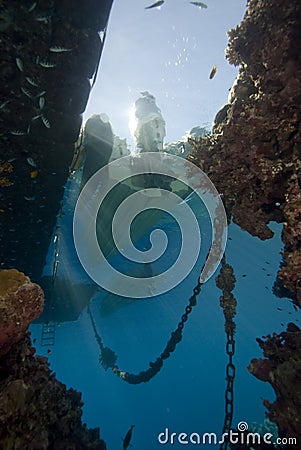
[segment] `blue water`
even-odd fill
[[[224,394],[226,386],[225,374],[227,359],[225,349],[226,341],[223,312],[219,304],[220,291],[216,288],[213,276],[202,288],[197,305],[193,310],[184,328],[183,338],[157,375],[150,382],[137,385],[129,385],[109,370],[105,371],[99,362],[99,349],[86,308],[76,321],[58,323],[56,327],[55,344],[48,355],[48,348],[40,345],[42,324],[31,324],[32,337],[37,339],[36,348],[38,353],[49,357],[50,365],[60,381],[82,392],[84,401],[83,420],[90,427],[100,427],[102,438],[106,441],[108,450],[122,449],[122,439],[131,425],[135,425],[132,438],[133,449],[147,450],[164,448],[179,448],[184,446],[178,443],[161,445],[157,436],[168,428],[170,433],[196,433],[215,432],[220,439],[224,417]],[[233,425],[245,420],[248,424],[264,422],[265,410],[262,404],[263,399],[274,400],[275,396],[270,386],[258,380],[248,373],[247,366],[252,358],[263,356],[255,338],[271,333],[283,331],[289,321],[298,322],[299,316],[289,299],[274,297],[272,287],[281,258],[281,226],[274,223],[270,225],[275,233],[274,239],[261,241],[240,230],[236,225],[230,224],[226,252],[227,262],[233,266],[237,282],[233,293],[237,299],[236,332],[236,349],[234,361],[236,367],[234,412]],[[117,363],[120,369],[135,373],[146,370],[150,361],[155,361],[163,350],[172,331],[176,328],[197,280],[210,237],[204,220],[203,233],[207,237],[199,260],[190,275],[173,291],[150,299],[134,300],[113,297],[101,289],[96,290],[90,304],[96,326],[105,346],[110,347],[118,356]],[[76,196],[75,182],[71,181],[66,187],[65,202],[63,208],[65,214],[59,219],[60,239],[60,261],[57,277],[67,277],[74,282],[88,283],[88,278],[77,259],[72,240],[72,214]],[[45,274],[51,274],[53,249],[50,249]],[[163,219],[164,227],[168,229],[168,221]],[[185,447],[196,447],[191,443]],[[201,447],[215,447],[208,444]]]

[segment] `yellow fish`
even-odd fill
[[[217,71],[217,67],[218,66],[214,65],[210,73],[209,78],[210,79],[212,79],[215,75]]]

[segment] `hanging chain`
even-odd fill
[[[235,342],[234,338],[236,326],[234,320],[236,313],[236,306],[237,302],[232,293],[235,286],[236,279],[235,278],[233,269],[230,265],[226,263],[226,259],[224,254],[221,262],[222,266],[219,274],[216,278],[216,284],[218,288],[222,290],[223,294],[220,298],[220,305],[223,309],[225,320],[225,330],[227,338],[226,348],[226,352],[228,356],[228,362],[226,368],[226,376],[227,384],[225,394],[225,415],[223,429],[223,442],[220,446],[220,450],[227,450],[229,442],[229,436],[232,424],[234,408],[234,390],[235,368],[233,362],[233,358],[235,351]]]
[[[143,382],[147,382],[151,379],[161,370],[164,361],[170,357],[171,353],[175,351],[177,345],[182,339],[182,331],[190,313],[191,313],[192,309],[197,303],[197,297],[200,292],[202,284],[199,280],[198,283],[193,290],[193,295],[190,297],[189,302],[185,309],[185,313],[181,316],[181,320],[178,325],[175,331],[171,332],[171,336],[165,348],[161,354],[156,360],[155,362],[150,362],[148,369],[137,374],[133,374],[122,370],[116,365],[117,355],[109,348],[104,346],[101,337],[98,333],[96,327],[89,304],[88,307],[88,313],[90,317],[92,325],[100,350],[100,355],[99,360],[106,371],[109,367],[119,377],[130,384],[139,384]]]

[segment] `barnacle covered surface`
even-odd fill
[[[227,57],[231,64],[240,65],[240,73],[229,97],[229,103],[217,115],[211,136],[192,143],[194,148],[189,158],[206,172],[219,190],[233,219],[241,228],[262,239],[272,238],[273,234],[268,225],[269,221],[283,222],[282,238],[284,245],[283,259],[284,263],[278,275],[287,289],[301,302],[301,250],[300,246],[301,230],[301,127],[300,123],[301,115],[301,58],[299,50],[301,46],[301,5],[299,1],[279,2],[275,0],[249,0],[247,12],[241,24],[234,30],[230,30]]]
[[[9,269],[16,267],[36,281],[40,279],[63,194],[84,112],[103,46],[103,33],[106,27],[112,0],[74,0],[40,0],[36,3],[32,0],[0,0],[0,48],[1,52],[0,127],[0,268]],[[35,356],[27,330],[29,323],[41,313],[43,306],[43,292],[37,284],[33,283],[22,273],[15,270],[2,270],[0,274],[0,433],[1,449],[90,449],[105,450],[105,444],[99,437],[99,430],[89,430],[81,423],[82,405],[80,394],[60,383],[49,369],[47,359]]]
[[[265,359],[253,359],[248,368],[251,373],[262,381],[269,382],[275,391],[277,398],[275,402],[263,401],[268,410],[267,417],[277,424],[280,437],[286,437],[297,438],[297,445],[291,445],[290,448],[299,449],[301,436],[301,393],[299,388],[301,381],[301,330],[292,323],[288,325],[287,330],[279,335],[275,333],[265,339],[257,339],[258,342],[264,353]]]
[[[1,211],[0,230],[0,264],[5,268],[16,267],[30,276],[32,280],[39,282],[63,193],[74,151],[82,121],[82,116],[90,93],[91,85],[103,47],[103,33],[106,27],[112,0],[88,0],[84,1],[56,0],[25,1],[11,0],[1,0],[0,5],[1,22],[0,27],[1,34],[0,43],[1,56],[0,117],[0,207]]]

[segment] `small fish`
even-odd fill
[[[27,133],[20,130],[13,130],[9,132],[11,133],[10,134],[14,135],[15,136],[19,136],[26,135]]]
[[[35,200],[35,196],[30,197],[28,196],[24,196],[24,199],[27,201],[34,201]]]
[[[40,118],[41,116],[41,114],[39,114],[37,115],[32,117],[31,121],[34,121]]]
[[[36,98],[43,96],[46,92],[47,91],[43,91],[39,92],[36,96]]]
[[[48,354],[51,354],[52,352],[49,348],[47,351]]]
[[[24,69],[23,67],[23,63],[21,59],[20,58],[16,58],[16,60],[15,58],[16,64],[18,68],[22,73]]]
[[[33,79],[29,77],[25,77],[25,79],[31,86],[38,87],[38,84]]]
[[[6,101],[1,104],[0,105],[0,110],[4,108],[10,101],[11,100],[8,100]]]
[[[28,12],[32,12],[35,8],[37,4],[35,1],[28,9]]]
[[[20,88],[22,92],[22,93],[28,97],[29,98],[33,98],[33,96],[26,88],[22,87]]]
[[[44,107],[45,103],[45,99],[44,97],[40,97],[39,100],[39,107],[41,111]]]
[[[38,170],[34,170],[30,172],[30,177],[31,179],[35,179],[36,178],[38,174]]]
[[[52,68],[56,66],[56,64],[54,63],[49,62],[45,60],[38,60],[38,63],[41,67],[46,68]]]
[[[46,128],[51,128],[50,122],[49,121],[45,116],[41,115],[41,117],[42,121]]]
[[[134,425],[132,425],[126,434],[123,440],[123,450],[125,450],[129,447],[132,435],[132,431],[134,427]]]
[[[205,3],[199,2],[190,2],[190,4],[194,5],[201,9],[207,9],[208,7]]]
[[[36,17],[36,19],[34,20],[45,23],[46,24],[50,22],[51,16],[39,16],[41,17]]]
[[[217,71],[217,67],[218,66],[214,65],[210,73],[209,78],[209,79],[213,79],[213,78],[215,75]]]
[[[160,8],[160,5],[161,7],[164,3],[164,0],[160,0],[146,7],[145,8],[145,9]]]
[[[35,337],[33,340],[33,343],[36,343],[37,339]]]
[[[50,47],[49,51],[53,52],[54,53],[58,53],[69,52],[73,50],[69,48],[67,48],[56,46],[52,47]]]
[[[35,168],[36,166],[36,164],[34,160],[32,159],[34,158],[28,157],[27,159],[27,163],[31,166]]]

